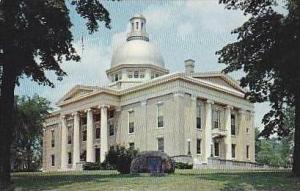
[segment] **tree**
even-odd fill
[[[53,71],[57,76],[60,81],[66,74],[60,67],[60,63],[67,61],[79,61],[80,57],[76,52],[72,44],[73,38],[72,34],[70,30],[72,24],[70,20],[67,3],[72,4],[68,7],[74,6],[78,14],[86,20],[87,28],[91,34],[99,29],[99,22],[104,22],[106,27],[110,29],[110,18],[108,12],[98,0],[71,0],[67,1],[63,0],[0,0],[0,66],[1,70],[0,101],[0,151],[1,155],[0,160],[0,190],[7,189],[10,183],[10,148],[12,137],[13,118],[14,92],[15,86],[19,78],[24,76],[29,77],[34,81],[41,85],[55,86],[46,76],[45,71]]]
[[[274,0],[218,0],[228,9],[237,9],[241,10],[250,17],[243,25],[231,32],[238,35],[237,42],[231,43],[227,45],[217,52],[219,56],[219,62],[228,65],[224,70],[225,73],[239,70],[243,70],[246,75],[241,78],[241,87],[248,87],[249,91],[246,95],[252,102],[260,102],[269,101],[272,109],[263,117],[264,128],[260,135],[267,137],[275,133],[281,137],[287,136],[291,129],[284,127],[284,110],[289,107],[295,107],[295,125],[293,165],[293,172],[296,176],[300,176],[300,90],[299,86],[300,82],[299,67],[300,53],[300,0],[286,0],[286,10],[287,14],[276,12],[274,8],[277,2]]]
[[[34,95],[33,97],[29,97],[25,96],[20,97],[16,96],[16,118],[17,118],[13,132],[13,137],[11,149],[12,157],[15,166],[14,169],[17,170],[22,170],[33,171],[40,167],[41,162],[42,158],[42,143],[43,127],[43,123],[45,118],[49,113],[50,107],[50,103],[47,99]],[[25,165],[25,168],[22,167]]]

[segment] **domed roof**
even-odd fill
[[[164,61],[160,52],[153,44],[149,42],[149,38],[146,29],[146,20],[143,15],[137,14],[130,19],[131,26],[131,30],[128,34],[126,43],[116,49],[113,53],[111,64],[111,68],[120,65],[124,64],[145,65],[143,64],[155,65],[164,68]]]
[[[165,66],[163,58],[158,48],[148,41],[136,39],[128,41],[124,44],[116,49],[113,53],[112,59],[111,62],[111,68],[117,66],[117,65],[128,64],[146,64],[155,65],[164,68]]]

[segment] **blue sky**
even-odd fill
[[[110,13],[112,30],[107,29],[102,25],[99,32],[89,35],[85,27],[84,21],[71,9],[71,18],[74,25],[72,29],[74,37],[74,45],[83,60],[79,63],[70,62],[62,64],[62,68],[69,74],[62,82],[58,82],[53,74],[49,72],[49,76],[55,83],[56,87],[53,89],[49,87],[40,86],[30,80],[25,78],[20,81],[20,85],[16,90],[16,94],[21,95],[32,95],[36,93],[50,100],[53,104],[67,92],[72,87],[77,84],[92,85],[104,85],[108,82],[106,76],[105,72],[110,66],[110,60],[114,49],[125,41],[127,33],[129,29],[129,20],[135,13],[141,13],[147,18],[147,30],[150,37],[150,41],[156,45],[160,50],[164,58],[166,67],[172,72],[180,71],[184,71],[184,60],[190,58],[195,59],[195,70],[200,72],[215,71],[220,71],[226,66],[218,63],[215,52],[227,44],[236,40],[236,36],[230,34],[231,30],[239,26],[248,19],[241,12],[225,10],[223,5],[219,5],[217,0],[174,0],[170,1],[156,0],[124,0],[119,2],[107,1],[102,1]],[[260,123],[263,114],[267,112],[269,108],[267,104],[256,104],[255,113],[255,120],[256,126],[261,126]],[[233,78],[238,79],[243,74],[240,72],[230,74]],[[84,52],[81,51],[81,36],[83,36],[84,42]]]

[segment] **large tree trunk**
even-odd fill
[[[0,156],[1,154],[0,161],[0,190],[8,190],[10,183],[10,148],[12,136],[13,122],[14,97],[14,93],[16,77],[16,70],[17,69],[13,68],[13,64],[4,64],[3,69],[2,81],[2,85],[0,86],[1,90],[0,105]]]
[[[294,142],[294,146],[293,163],[293,171],[294,175],[300,177],[300,90],[297,90],[296,96],[295,111],[295,129]]]

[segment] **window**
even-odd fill
[[[94,116],[94,120],[95,122],[99,122],[100,120],[100,114],[95,114]]]
[[[68,135],[68,144],[72,144],[72,136],[70,135]]]
[[[114,135],[114,126],[115,125],[111,124],[109,126],[109,135],[112,136]]]
[[[134,23],[130,23],[132,24],[132,29],[134,29]]]
[[[110,110],[109,113],[109,118],[113,118],[114,116],[114,110]]]
[[[138,22],[136,22],[136,28],[138,31]]]
[[[68,152],[68,164],[72,164],[72,153],[70,152]]]
[[[214,152],[215,150],[214,155],[218,157],[219,155],[219,144],[220,143],[216,142],[214,144]]]
[[[151,77],[152,80],[154,78],[154,74],[152,72]]]
[[[98,128],[100,127],[96,128],[96,139],[99,139],[100,137],[100,128]]]
[[[246,133],[249,133],[249,128],[246,128]]]
[[[235,158],[235,151],[236,145],[234,144],[232,144],[232,150],[231,148],[232,152],[232,158]]]
[[[189,138],[188,141],[188,153],[186,154],[191,155],[191,142]]]
[[[110,146],[110,150],[109,148],[110,151],[114,150],[114,146]]]
[[[158,127],[163,127],[164,126],[163,113],[162,108],[163,104],[158,104],[157,106],[157,110],[158,114],[157,115],[158,123]]]
[[[246,148],[246,158],[249,159],[249,145],[247,145]]]
[[[197,129],[201,129],[201,106],[199,105],[197,105],[197,118],[196,116],[197,126],[196,124]]]
[[[130,142],[132,143],[129,143],[129,149],[133,150],[135,147],[135,146],[134,142]]]
[[[82,117],[81,120],[81,125],[86,125],[87,123],[87,117]]]
[[[85,141],[86,141],[87,137],[87,130],[86,129],[82,131],[82,140]]]
[[[118,74],[115,74],[114,81],[118,81],[119,79],[119,78]]]
[[[196,150],[197,148],[196,152],[197,154],[201,154],[201,139],[197,139],[197,143],[196,147],[197,145]]]
[[[55,137],[54,130],[51,130],[51,146],[52,148],[55,147]]]
[[[159,74],[155,74],[155,77],[159,77]]]
[[[138,71],[134,71],[134,78],[139,78],[139,72]]]
[[[214,110],[213,115],[213,128],[220,128],[220,111],[216,110]]]
[[[132,78],[133,77],[131,72],[129,73],[128,74],[128,78]]]
[[[236,122],[235,119],[235,115],[231,115],[231,135],[236,135],[236,124],[235,126]]]
[[[144,78],[145,74],[141,72],[140,74],[140,78]]]
[[[51,166],[55,166],[55,155],[51,155]]]
[[[158,151],[160,151],[164,152],[164,138],[159,138],[157,139],[158,143]]]
[[[144,23],[142,21],[141,26],[141,30],[143,30]]]
[[[129,133],[134,133],[134,111],[130,111],[129,114]]]

